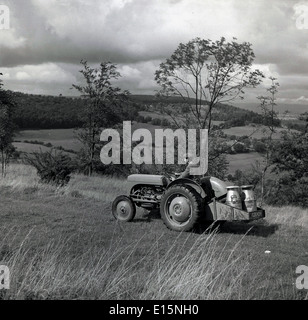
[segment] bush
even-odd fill
[[[136,122],[143,123],[145,122],[145,120],[144,116],[140,115],[139,114],[136,118]]]
[[[154,125],[156,125],[160,126],[161,124],[161,119],[157,118],[156,118],[154,119],[153,119],[151,123]]]
[[[63,186],[69,182],[70,176],[74,169],[71,158],[61,152],[56,152],[56,150],[53,150],[45,152],[34,152],[30,154],[25,154],[25,162],[35,167],[40,178],[42,182],[54,184],[58,186]]]
[[[260,141],[256,140],[254,140],[253,143],[253,147],[256,152],[261,153],[265,153],[266,149],[266,144]]]
[[[49,142],[49,143],[42,144],[45,146],[50,148],[54,146]]]
[[[170,124],[169,120],[165,119],[163,119],[161,125],[165,127],[169,127],[170,125]]]
[[[240,143],[236,143],[233,147],[235,152],[238,153],[245,153],[249,151],[246,148],[244,144]]]
[[[146,123],[150,123],[152,121],[152,117],[150,116],[146,116],[144,119],[145,124]]]

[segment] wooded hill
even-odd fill
[[[82,112],[85,101],[78,97],[51,96],[27,94],[14,91],[13,95],[18,106],[18,111],[16,115],[16,123],[20,129],[54,129],[75,128],[81,126],[82,122]],[[254,112],[228,105],[220,104],[213,115],[213,120],[225,121],[225,127],[242,126],[249,123],[262,123],[262,116]],[[127,120],[135,120],[139,111],[146,110],[149,105],[154,106],[160,102],[156,96],[146,95],[130,95],[131,101],[125,108],[127,115]],[[168,100],[169,103],[183,103],[180,98],[175,97]]]

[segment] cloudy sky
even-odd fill
[[[235,36],[240,42],[247,41],[251,43],[256,56],[254,67],[261,69],[266,75],[277,77],[280,84],[279,101],[289,103],[308,104],[308,1],[285,0],[61,0],[0,0],[0,5],[6,5],[9,9],[9,29],[0,29],[0,70],[6,89],[38,94],[67,95],[79,94],[70,88],[81,80],[78,72],[81,58],[89,61],[93,66],[103,61],[110,61],[117,64],[122,77],[118,84],[123,89],[127,89],[136,94],[153,94],[157,87],[153,75],[161,62],[171,55],[180,42],[184,43],[196,37],[207,39],[216,40],[223,36],[230,40]],[[257,95],[265,92],[266,81],[257,91],[247,93],[246,101],[255,102]],[[0,23],[4,26],[6,14],[0,11]]]

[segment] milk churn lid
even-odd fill
[[[245,185],[240,187],[242,188],[240,189],[249,189],[253,188],[253,185]]]
[[[239,189],[239,186],[227,186],[227,189]]]

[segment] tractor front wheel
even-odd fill
[[[201,196],[192,187],[185,185],[182,186],[176,185],[166,191],[163,196],[161,201],[160,208],[161,217],[164,223],[169,229],[177,231],[188,231],[192,230],[194,226],[198,223],[199,217],[201,213]]]
[[[136,212],[136,208],[134,203],[133,202],[129,197],[122,195],[116,198],[113,202],[112,207],[112,213],[114,217],[118,220],[122,222],[128,222],[133,220],[135,216]]]

